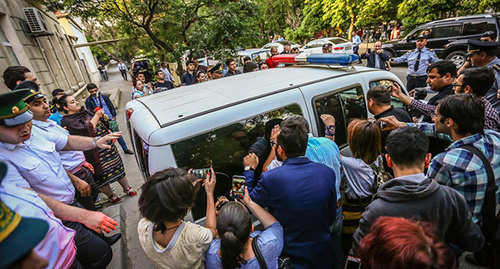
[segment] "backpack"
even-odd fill
[[[369,165],[370,169],[371,167],[374,173],[375,177],[373,184],[372,193],[373,194],[375,194],[380,186],[384,183],[392,179],[393,177],[389,172],[385,171],[384,165],[383,163],[383,159],[382,155],[379,155],[375,161]]]

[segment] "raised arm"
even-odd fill
[[[72,135],[69,135],[66,145],[62,150],[65,151],[85,151],[93,149],[98,147],[99,148],[108,149],[112,147],[106,143],[117,139],[121,136],[122,132],[115,132],[105,136],[92,138],[93,137],[88,137]]]
[[[207,176],[203,184],[205,188],[207,198],[206,221],[206,228],[210,230],[212,232],[214,239],[216,236],[216,212],[214,198],[214,191],[216,183],[216,177],[213,169],[211,166],[211,170],[210,172]]]
[[[277,221],[277,219],[273,217],[270,213],[265,210],[260,206],[257,203],[253,202],[249,194],[247,187],[245,187],[245,193],[243,198],[243,202],[251,211],[262,224],[265,229],[266,229]]]

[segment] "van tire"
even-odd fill
[[[465,51],[457,50],[459,51],[454,51],[449,54],[446,58],[446,60],[451,61],[457,66],[457,69],[459,69],[466,61],[467,60],[466,53]]]

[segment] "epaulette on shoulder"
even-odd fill
[[[414,51],[415,50],[410,50],[406,53],[410,53]]]
[[[433,52],[433,49],[427,49],[431,52]]]
[[[498,72],[500,72],[500,64],[497,64],[493,65],[493,68]]]

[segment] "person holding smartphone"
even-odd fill
[[[205,188],[207,201],[206,227],[182,220],[193,205],[200,180],[196,178],[194,174],[178,168],[168,168],[154,174],[142,187],[143,191],[139,200],[139,211],[143,217],[138,224],[139,240],[143,249],[150,259],[160,268],[205,268],[204,261],[205,253],[216,234],[216,221],[214,195],[213,195],[216,183],[216,177],[212,168],[206,176],[202,184]]]
[[[257,247],[262,255],[267,268],[278,268],[278,259],[283,247],[283,229],[279,222],[269,213],[251,199],[246,186],[242,202],[226,202],[220,209],[217,218],[217,232],[220,238],[213,240],[206,254],[206,265],[207,269],[223,268],[239,268],[246,269],[250,268],[255,269],[262,268],[252,246],[253,240],[257,240]],[[246,207],[254,214],[264,227],[265,231],[255,231],[248,211]]]

